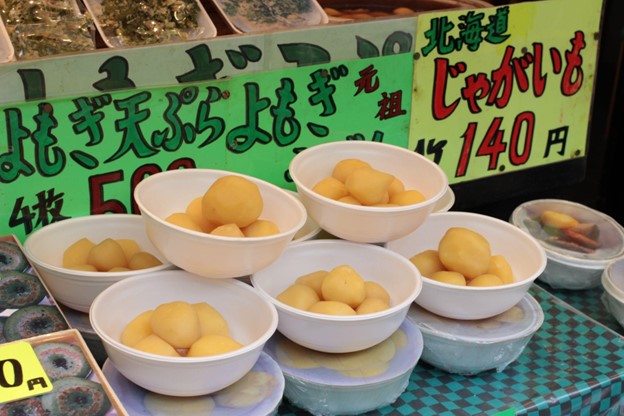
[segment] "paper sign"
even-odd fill
[[[0,345],[0,403],[9,402],[33,396],[37,396],[51,391],[53,387],[40,362],[31,345],[25,342],[16,342],[7,344]]]

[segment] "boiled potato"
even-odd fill
[[[197,223],[196,223],[190,215],[186,213],[177,212],[171,214],[165,218],[165,221],[183,228],[198,232],[203,232],[202,227]]]
[[[67,267],[88,264],[88,256],[90,251],[96,244],[87,238],[81,238],[66,249],[63,254],[62,266]]]
[[[476,287],[477,286],[481,287],[494,286],[499,286],[504,284],[501,278],[495,275],[486,273],[468,281],[468,286],[472,286]]]
[[[227,237],[245,237],[245,236],[241,229],[234,223],[227,224],[221,225],[213,229],[210,233],[211,235],[215,235]]]
[[[125,267],[114,267],[110,269],[109,268],[108,272],[124,272],[131,271],[132,269]]]
[[[82,271],[94,272],[98,272],[99,270],[94,266],[90,264],[81,264],[79,265],[67,266],[68,269]]]
[[[514,282],[514,279],[512,269],[510,265],[504,256],[500,255],[493,255],[490,260],[490,264],[487,273],[492,274],[498,276],[502,280],[504,284],[509,284]]]
[[[175,357],[180,357],[180,354],[167,342],[161,338],[154,334],[150,334],[133,345],[133,348],[146,352],[159,355]]]
[[[155,308],[150,318],[150,323],[153,333],[160,337],[174,348],[189,348],[201,335],[201,329],[199,319],[193,306],[187,302],[179,301],[168,302],[161,304]]]
[[[201,337],[190,346],[186,356],[189,357],[212,356],[227,353],[241,348],[243,345],[228,336],[221,335],[209,334]]]
[[[354,197],[350,195],[347,195],[336,200],[339,202],[340,202],[353,205],[362,205],[360,201],[359,201]]]
[[[123,330],[120,339],[123,344],[131,347],[144,338],[153,333],[151,327],[150,321],[153,310],[149,310],[140,314],[131,321]]]
[[[128,268],[132,270],[137,270],[155,267],[162,265],[162,263],[157,257],[152,254],[148,252],[143,251],[139,251],[132,256],[128,264]]]
[[[396,194],[405,191],[405,187],[402,181],[395,177],[393,181],[390,184],[388,188],[388,192],[391,198],[393,194]]]
[[[337,200],[344,197],[348,195],[348,192],[344,184],[344,183],[333,177],[327,177],[316,183],[311,190],[323,196],[333,200]]]
[[[540,221],[543,225],[559,229],[563,229],[573,227],[578,225],[579,223],[577,219],[567,214],[552,210],[544,210],[540,215]]]
[[[320,298],[322,295],[322,291],[321,289],[323,280],[329,272],[325,270],[317,270],[319,271],[312,272],[301,276],[296,279],[295,283],[305,285],[311,287],[317,294]]]
[[[229,325],[223,316],[216,309],[206,302],[192,303],[192,305],[196,312],[198,317],[200,328],[200,332],[202,336],[207,335],[215,335],[230,336]]]
[[[235,224],[240,228],[245,227],[257,220],[263,211],[263,201],[262,196],[258,187],[255,183],[246,178],[236,175],[227,175],[219,178],[211,185],[202,198],[202,212],[206,219],[217,224]]]
[[[203,232],[209,233],[210,232],[219,225],[208,220],[203,213],[203,197],[197,197],[190,202],[186,208],[185,212],[195,224],[197,224]]]
[[[390,195],[389,203],[398,205],[403,206],[417,204],[422,202],[426,200],[423,194],[416,190],[404,190],[406,191],[397,192]]]
[[[448,270],[458,272],[464,275],[467,279],[471,279],[487,272],[490,264],[491,251],[489,242],[480,234],[467,228],[461,227],[451,227],[446,232],[440,241],[438,247],[438,254],[441,262]]]
[[[121,246],[124,252],[127,261],[129,262],[133,255],[142,250],[139,245],[135,240],[131,239],[116,239],[117,243]]]
[[[389,307],[388,303],[383,300],[379,298],[367,298],[356,308],[356,312],[358,315],[374,313],[388,309]]]
[[[310,312],[322,314],[335,315],[343,316],[356,315],[356,311],[351,307],[345,303],[336,301],[319,301],[311,306],[308,310]]]
[[[347,178],[354,170],[362,167],[366,167],[371,168],[370,164],[366,162],[359,159],[344,159],[336,163],[332,172],[332,177],[333,177],[343,183],[345,183]]]
[[[455,285],[462,286],[466,286],[466,280],[464,276],[460,273],[452,271],[448,271],[442,270],[444,271],[438,271],[426,277],[428,277],[439,282]]]
[[[388,188],[395,178],[393,175],[371,168],[363,167],[354,170],[346,179],[345,186],[349,194],[356,198],[364,205],[368,205],[383,204],[388,202],[389,198]]]
[[[376,282],[372,281],[365,281],[365,300],[368,299],[375,298],[380,299],[387,304],[391,303],[390,302],[390,296],[384,287],[380,284]]]
[[[114,239],[108,238],[97,244],[88,252],[87,263],[93,265],[100,271],[107,271],[115,267],[127,267],[127,262],[125,254],[122,247]]]
[[[292,307],[304,310],[306,310],[314,304],[320,301],[320,298],[315,290],[309,286],[301,284],[295,284],[286,288],[286,289],[276,296],[277,300]]]
[[[259,237],[272,235],[280,233],[278,226],[272,221],[268,220],[258,219],[246,227],[241,230],[246,237]]]
[[[354,309],[366,298],[366,289],[364,279],[359,275],[357,271],[350,266],[346,265],[340,265],[331,270],[323,280],[321,288],[322,298],[327,301],[336,301],[345,303]]]
[[[416,254],[409,259],[418,269],[422,276],[431,277],[432,274],[439,271],[446,270],[445,266],[444,266],[440,260],[439,255],[437,250],[430,249]]]

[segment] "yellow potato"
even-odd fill
[[[363,167],[354,170],[347,178],[345,184],[347,191],[364,205],[373,205],[383,203],[387,203],[389,199],[388,188],[395,178],[394,176],[377,170],[376,169]]]
[[[310,312],[322,314],[333,315],[345,316],[356,315],[356,311],[351,307],[343,302],[333,301],[319,301],[311,306],[308,310]]]
[[[175,357],[181,357],[174,347],[161,338],[154,334],[150,334],[133,345],[133,348],[146,352],[159,355]]]
[[[258,237],[267,236],[271,235],[278,234],[280,231],[277,225],[272,221],[268,220],[258,219],[246,227],[241,230],[246,237]]]
[[[391,183],[388,188],[388,192],[390,196],[390,197],[395,194],[405,191],[405,187],[402,181],[395,177],[393,181]]]
[[[388,303],[383,300],[379,298],[366,298],[356,309],[356,313],[359,315],[374,313],[388,309],[389,307]]]
[[[202,231],[208,233],[210,232],[219,225],[210,221],[204,216],[202,207],[203,205],[203,197],[197,197],[190,202],[185,211],[185,212],[193,221],[196,224],[200,227]]]
[[[115,267],[127,267],[127,261],[122,247],[114,240],[110,238],[108,238],[97,244],[88,252],[87,263],[93,265],[100,271],[107,271]]]
[[[328,301],[336,301],[345,303],[354,309],[366,298],[366,290],[364,281],[357,271],[350,266],[346,265],[340,265],[331,270],[323,280],[321,288],[322,299]]]
[[[201,335],[201,329],[198,316],[193,306],[187,302],[181,301],[174,301],[167,303],[163,303],[155,308],[150,318],[150,324],[153,332],[175,348],[189,348]]]
[[[446,270],[445,266],[442,263],[439,258],[438,250],[429,249],[419,253],[411,257],[410,260],[419,270],[422,276],[431,277],[432,274],[436,272]]]
[[[129,262],[133,255],[141,250],[139,244],[135,240],[131,239],[116,239],[115,241],[121,246],[124,252],[127,261]]]
[[[186,356],[190,357],[211,356],[228,353],[244,346],[228,336],[218,335],[211,334],[213,335],[205,335],[201,337],[191,345]]]
[[[205,193],[202,200],[202,211],[205,217],[210,221],[219,224],[225,224],[234,223],[240,228],[245,227],[257,220],[263,211],[263,198],[257,185],[248,179],[241,176],[233,175],[227,175],[216,180]]]
[[[500,255],[493,255],[490,260],[490,264],[487,273],[496,275],[502,280],[504,284],[509,284],[514,282],[513,272],[510,265],[504,256]]]
[[[348,192],[343,182],[340,181],[333,177],[327,177],[316,183],[311,190],[325,197],[335,200],[342,198],[348,195]]]
[[[71,245],[63,252],[62,267],[68,267],[87,264],[88,255],[90,251],[96,244],[87,238],[82,238],[77,241]]]
[[[473,279],[469,280],[467,285],[470,286],[477,287],[496,286],[500,286],[504,284],[500,277],[492,274],[485,274],[478,276]]]
[[[366,162],[359,159],[343,159],[336,164],[332,172],[332,177],[333,177],[343,183],[345,183],[346,179],[355,169],[363,167],[371,167],[369,163]]]
[[[173,224],[183,228],[198,232],[204,232],[200,225],[195,222],[191,216],[185,213],[177,212],[172,214],[165,218],[165,222],[166,221]]]
[[[296,279],[295,283],[305,285],[311,287],[316,292],[319,297],[322,297],[322,293],[321,289],[323,280],[329,272],[325,270],[321,270],[313,272],[301,276]]]
[[[209,234],[228,237],[245,237],[245,236],[241,229],[237,225],[233,223],[221,225],[212,230]]]
[[[386,304],[390,304],[390,297],[388,293],[384,287],[380,284],[376,282],[372,281],[365,281],[365,299],[377,298],[383,300]]]
[[[150,321],[153,310],[149,310],[140,314],[127,324],[122,332],[120,340],[122,344],[132,347],[138,342],[153,333],[151,328]]]
[[[114,267],[110,269],[109,268],[108,272],[122,272],[131,271],[132,269],[125,267]]]
[[[462,286],[466,286],[466,280],[464,276],[460,273],[452,271],[439,271],[432,274],[428,277],[439,282],[455,285]]]
[[[573,227],[578,225],[579,223],[577,219],[567,214],[551,210],[544,210],[540,215],[540,221],[543,225],[552,227],[562,229]]]
[[[301,284],[295,284],[286,288],[286,289],[276,296],[277,300],[292,307],[304,310],[306,310],[311,306],[321,300],[316,292],[316,291],[309,286]]]
[[[98,269],[94,266],[90,264],[81,264],[79,265],[67,266],[68,269],[81,271],[98,272]]]
[[[406,190],[404,191],[395,193],[390,196],[389,203],[398,205],[403,206],[417,204],[422,202],[427,199],[419,191],[415,190]]]
[[[157,257],[152,254],[148,252],[143,251],[139,251],[132,256],[128,264],[129,269],[136,270],[144,269],[148,268],[155,267],[162,265],[162,263]]]
[[[450,227],[440,241],[438,247],[438,254],[441,262],[447,270],[459,272],[464,275],[467,279],[471,279],[487,272],[490,264],[491,251],[489,242],[480,234],[467,228],[461,227]]]
[[[199,320],[200,330],[202,336],[207,335],[217,335],[228,336],[230,335],[228,323],[222,315],[216,309],[206,302],[192,304],[192,305],[196,312]]]
[[[348,195],[341,198],[337,199],[338,202],[355,205],[363,205],[357,199],[350,195]]]

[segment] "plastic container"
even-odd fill
[[[507,311],[487,319],[470,321],[447,319],[434,314],[414,304],[408,313],[408,319],[417,326],[422,333],[424,341],[424,349],[421,360],[449,373],[472,375],[492,369],[500,372],[519,357],[528,343],[544,322],[544,314],[538,302],[531,296],[527,294],[519,303]]]
[[[423,349],[423,339],[419,330],[406,319],[396,332],[379,344],[360,352],[339,354],[325,353],[309,350],[294,343],[277,333],[265,346],[265,352],[275,359],[282,370],[286,381],[284,396],[294,405],[314,415],[358,415],[394,403],[407,387],[411,373],[421,357]]]
[[[531,235],[544,247],[548,259],[546,268],[538,279],[556,289],[565,289],[576,290],[593,288],[600,286],[601,275],[608,264],[618,258],[624,256],[624,229],[610,216],[581,204],[565,200],[551,199],[541,199],[526,202],[515,208],[510,217],[510,222]],[[544,211],[553,211],[574,218],[579,225],[565,229],[544,225],[540,218]]]
[[[604,290],[601,296],[601,300],[606,309],[617,321],[620,325],[624,327],[624,258],[621,258],[610,263],[604,270],[601,276],[601,284]]]
[[[222,416],[260,416],[275,415],[282,399],[285,385],[284,377],[279,366],[269,355],[263,352],[249,372],[242,379],[228,387],[212,394],[192,397],[174,397],[157,394],[144,389],[131,382],[120,373],[110,361],[106,361],[103,366],[102,371],[111,386],[130,415],[137,416],[194,416],[199,415]]]

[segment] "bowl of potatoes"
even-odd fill
[[[117,282],[135,275],[155,272],[174,267],[154,246],[147,236],[141,216],[129,214],[102,214],[67,219],[41,227],[28,236],[24,243],[24,253],[57,301],[70,308],[87,313],[93,300],[102,290]]]
[[[168,270],[148,275],[136,276],[113,285],[102,292],[93,302],[89,314],[92,327],[101,340],[109,360],[116,369],[130,381],[152,392],[173,396],[195,396],[209,394],[231,385],[242,378],[253,367],[260,355],[266,342],[275,333],[278,317],[274,306],[249,285],[234,279],[209,279],[181,270]]]
[[[386,243],[386,248],[403,256],[415,264],[423,277],[423,290],[415,302],[430,312],[448,318],[469,320],[490,318],[513,307],[524,297],[535,280],[545,269],[547,260],[543,247],[530,235],[505,221],[484,214],[454,211],[431,214],[417,230],[404,237]]]
[[[278,331],[295,343],[313,350],[330,353],[342,353],[363,350],[384,341],[397,330],[405,318],[409,307],[421,291],[422,283],[419,271],[409,260],[380,246],[332,239],[317,239],[290,245],[280,258],[266,268],[251,275],[251,282],[258,292],[275,305],[279,316]]]
[[[208,169],[182,169],[158,173],[144,179],[135,187],[134,198],[144,219],[147,234],[157,249],[173,264],[192,273],[209,278],[232,278],[246,276],[268,265],[278,258],[306,222],[307,212],[299,199],[290,192],[260,179],[227,171]]]
[[[345,240],[367,243],[381,243],[402,237],[419,227],[434,210],[438,202],[448,191],[448,181],[445,173],[438,165],[416,152],[394,145],[376,142],[354,141],[343,141],[321,144],[308,148],[297,154],[291,161],[288,171],[309,214],[327,233]]]

